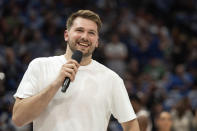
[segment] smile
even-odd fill
[[[87,43],[79,43],[81,42],[77,43],[79,45],[84,47],[88,47],[90,45]]]

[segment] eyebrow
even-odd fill
[[[80,29],[84,30],[84,28],[82,27],[77,27],[74,29]],[[91,29],[91,30],[88,31],[91,32],[97,33],[97,31]]]
[[[90,32],[97,33],[95,30],[90,30]]]

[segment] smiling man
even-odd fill
[[[98,48],[99,31],[101,27],[101,20],[97,14],[88,10],[79,10],[70,16],[67,21],[67,30],[65,30],[64,37],[67,42],[67,47],[65,55],[34,59],[30,64],[14,96],[16,100],[13,110],[13,114],[12,118],[14,123],[18,126],[21,126],[29,123],[33,121],[33,127],[34,131],[106,131],[111,114],[112,114],[116,117],[123,127],[124,131],[139,131],[139,128],[136,116],[131,105],[122,79],[114,72],[103,65],[92,59],[92,54],[97,46]],[[70,58],[75,50],[80,50],[83,54],[82,59],[80,63]],[[62,93],[60,89],[66,77],[69,77],[71,81],[66,93]]]

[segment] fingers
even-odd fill
[[[72,82],[74,79],[75,75],[77,71],[78,70],[74,70],[73,68],[62,67],[64,72],[65,76],[70,78]]]
[[[77,71],[80,65],[76,62],[78,61],[73,60],[69,60],[67,63],[62,66],[63,74],[64,72],[65,77],[69,77],[71,81],[73,81],[75,77]]]
[[[69,78],[70,78],[71,81],[75,80],[74,79],[74,75],[71,74],[67,72],[64,72],[64,75]]]
[[[80,64],[76,62],[78,61],[72,60],[68,60],[67,63],[65,63],[62,67],[58,76],[53,83],[53,85],[55,85],[57,87],[61,87],[66,77],[70,78],[70,79],[72,82],[75,78],[76,73],[80,65],[78,65]]]
[[[61,67],[65,69],[71,69],[75,71],[76,73],[78,69],[78,67],[76,65],[72,64],[65,64]],[[71,70],[67,70],[69,71]]]
[[[68,64],[75,64],[77,67],[78,69],[80,65],[76,60],[70,59],[72,60],[68,60],[67,63]]]

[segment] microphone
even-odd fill
[[[76,60],[79,64],[81,61],[83,53],[81,51],[78,50],[74,51],[74,52],[71,58],[74,60]],[[65,93],[70,83],[70,78],[68,77],[66,77],[62,86],[61,92],[62,91],[64,93]]]

